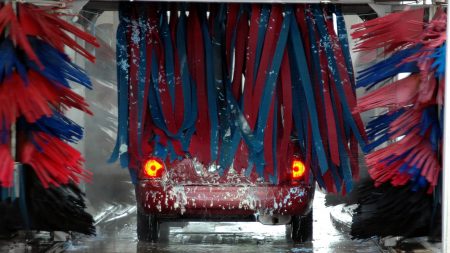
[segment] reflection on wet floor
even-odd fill
[[[174,252],[299,252],[333,252],[340,253],[365,252],[369,253],[382,252],[374,241],[352,241],[348,236],[334,228],[330,219],[330,208],[324,207],[324,195],[317,191],[314,202],[314,242],[305,244],[294,244],[285,238],[285,226],[266,226],[256,222],[249,223],[245,222],[221,223],[213,222],[192,222],[183,227],[171,227],[168,241],[156,243],[138,243],[135,230],[136,218],[134,214],[103,224],[99,224],[97,237],[81,238],[73,241],[66,251],[75,253],[94,252],[159,252],[163,253]]]

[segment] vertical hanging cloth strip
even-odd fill
[[[351,63],[344,20],[338,6],[323,9],[318,5],[210,4],[140,4],[120,5],[120,24],[117,32],[119,109],[119,129],[117,142],[111,161],[121,158],[121,166],[136,170],[147,156],[156,156],[170,164],[190,156],[206,167],[215,166],[220,175],[226,174],[231,168],[250,177],[260,177],[265,181],[275,183],[288,179],[289,162],[292,157],[290,146],[297,145],[299,154],[310,169],[309,175],[328,191],[344,193],[352,189],[352,180],[358,176],[357,143],[365,149],[365,134],[359,114],[355,110],[356,103],[353,70]],[[333,13],[337,16],[338,30],[334,31],[331,17]]]
[[[193,106],[197,106],[198,108],[194,131],[189,149],[191,153],[195,152],[198,160],[203,164],[209,164],[212,156],[211,148],[211,130],[210,113],[208,110],[208,106],[206,80],[206,67],[204,46],[205,42],[203,41],[200,14],[196,5],[192,5],[189,9],[190,16],[187,19],[186,30],[191,31],[186,34],[187,60],[191,77],[190,79],[192,83],[192,94],[197,97],[197,103],[193,103]]]
[[[336,122],[339,156],[340,164],[335,164],[338,168],[339,176],[344,179],[346,184],[344,189],[351,190],[351,185],[352,171],[357,171],[358,164],[357,153],[350,152],[350,150],[357,151],[355,140],[358,140],[362,148],[365,149],[365,136],[359,133],[363,133],[363,125],[361,120],[358,115],[355,118],[350,109],[356,107],[356,99],[353,86],[354,83],[346,70],[346,66],[348,63],[343,56],[343,49],[340,45],[340,41],[333,31],[332,18],[328,15],[327,10],[321,12],[317,7],[313,11],[323,47],[327,55],[333,54],[334,58],[327,57],[328,65],[331,83],[331,98],[334,103],[333,107],[337,114],[336,118],[340,122]],[[324,19],[317,17],[320,15],[324,16]],[[344,50],[346,56],[350,53]],[[346,25],[340,22],[339,26]],[[337,13],[338,18],[341,13]],[[339,109],[339,107],[342,111],[342,115]],[[348,48],[348,44],[347,46],[343,48]]]
[[[386,112],[373,120],[367,126],[370,143],[367,147],[366,161],[369,167],[369,172],[376,185],[380,185],[386,182],[390,182],[395,186],[411,185],[413,192],[425,187],[431,194],[436,186],[441,171],[442,133],[442,119],[439,114],[443,111],[443,101],[444,75],[442,68],[445,63],[443,54],[445,50],[446,14],[441,8],[437,11],[431,21],[424,23],[424,9],[416,9],[392,14],[354,26],[353,37],[359,40],[357,50],[371,50],[379,48],[384,49],[385,59],[362,71],[358,79],[358,86],[373,90],[375,85],[389,78],[394,78],[400,73],[409,73],[409,77],[381,86],[358,100],[357,113],[383,107]],[[400,37],[396,31],[402,31]]]

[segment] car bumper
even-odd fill
[[[208,186],[196,186],[192,185],[176,186],[164,186],[160,181],[150,180],[141,180],[136,186],[136,195],[139,210],[145,213],[154,214],[160,217],[187,217],[210,218],[217,217],[232,217],[255,216],[255,214],[262,214],[301,215],[306,214],[310,210],[314,192],[314,187],[302,185],[294,186],[287,185],[283,186],[222,186],[218,185]]]

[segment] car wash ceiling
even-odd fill
[[[343,13],[348,15],[351,14],[355,14],[360,16],[362,20],[368,20],[376,18],[378,16],[383,16],[388,13],[403,9],[406,5],[413,6],[434,5],[445,4],[445,0],[419,0],[401,1],[379,0],[282,0],[283,3],[318,3],[343,4],[342,9]],[[85,21],[79,20],[78,22],[93,22],[99,15],[105,11],[117,11],[120,2],[133,2],[133,0],[123,0],[109,1],[91,0],[83,8]],[[267,0],[235,0],[221,1],[215,0],[211,1],[204,0],[186,1],[188,2],[237,2],[241,3],[248,2],[273,3],[273,1]],[[151,2],[151,0],[137,0],[141,2]],[[167,1],[160,1],[163,2],[180,2],[178,1]]]

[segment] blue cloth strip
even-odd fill
[[[146,105],[146,101],[144,101],[145,92],[147,80],[146,81],[147,66],[147,43],[146,38],[147,30],[147,26],[146,22],[147,18],[146,13],[144,8],[138,10],[139,14],[138,23],[139,27],[134,29],[139,29],[134,36],[139,37],[139,56],[140,62],[139,67],[137,72],[138,78],[137,77],[138,83],[137,102],[138,106],[137,119],[137,143],[138,147],[137,150],[140,157],[142,156],[142,141],[144,121],[144,117],[143,112]]]
[[[347,69],[347,72],[352,83],[352,85],[355,90],[355,85],[354,87],[355,82],[354,71],[351,57],[349,44],[347,30],[344,18],[341,9],[342,8],[338,5],[333,5],[332,7],[334,12],[336,16],[337,29],[339,41],[340,41],[342,51],[344,56]]]
[[[258,34],[257,47],[255,51],[255,57],[254,68],[253,79],[254,81],[253,85],[255,85],[256,80],[260,61],[264,43],[264,40],[268,23],[270,14],[270,6],[268,5],[263,5],[262,8],[260,15],[258,31]]]
[[[320,36],[321,36],[324,47],[328,56],[328,60],[329,68],[334,78],[334,82],[336,85],[342,106],[344,119],[346,123],[350,125],[351,128],[354,135],[358,141],[362,149],[365,151],[366,144],[356,124],[351,111],[350,110],[345,94],[344,89],[342,86],[342,80],[338,71],[338,67],[335,58],[330,56],[334,55],[332,47],[331,40],[328,33],[327,33],[325,24],[322,16],[318,7],[312,7],[312,9]]]
[[[116,50],[117,58],[118,102],[118,129],[116,143],[112,154],[108,162],[115,162],[120,156],[120,161],[121,167],[125,168],[128,167],[129,160],[128,153],[128,91],[129,69],[127,48],[128,48],[126,35],[130,25],[129,14],[129,10],[124,8],[120,8],[119,15],[120,22],[118,27],[117,36],[117,43]]]
[[[160,27],[161,31],[161,37],[163,41],[164,47],[165,58],[165,62],[166,80],[169,88],[169,92],[171,97],[172,108],[176,107],[175,106],[175,84],[174,63],[174,59],[172,41],[171,34],[168,26],[167,17],[167,12],[163,9],[161,17],[161,23]]]
[[[218,119],[217,114],[218,116],[217,96],[214,75],[214,65],[212,41],[208,30],[206,17],[206,13],[203,13],[201,20],[202,24],[203,39],[205,48],[206,79],[207,89],[207,95],[209,116],[211,129],[210,147],[211,157],[211,162],[216,161],[218,157],[219,133]]]
[[[435,49],[434,53],[431,56],[431,58],[434,58],[434,61],[432,65],[432,69],[433,69],[436,71],[435,76],[440,79],[444,78],[445,73],[446,55],[446,43],[443,44],[443,45]]]
[[[305,93],[311,124],[312,129],[313,141],[313,145],[317,155],[318,159],[319,165],[322,175],[325,174],[328,169],[327,159],[319,129],[319,125],[317,117],[317,113],[315,101],[313,94],[312,84],[308,70],[308,66],[306,61],[306,57],[304,51],[303,43],[301,39],[299,30],[294,17],[290,18],[292,23],[291,28],[291,37],[290,35],[294,56],[295,54],[294,62],[295,66],[298,70],[301,80],[299,80],[303,89]]]
[[[195,130],[195,126],[198,112],[197,106],[197,98],[196,87],[192,83],[187,62],[186,44],[186,14],[183,10],[181,13],[178,24],[177,29],[177,41],[176,39],[177,46],[178,56],[180,63],[180,68],[183,87],[184,118],[181,131],[186,131],[184,137],[181,141],[184,150],[187,151],[190,143],[191,138]]]
[[[275,93],[274,98],[274,108],[273,123],[272,144],[272,150],[273,170],[272,175],[269,176],[269,179],[272,184],[274,184],[278,183],[278,168],[277,151],[278,131],[278,109],[277,111],[278,97]],[[274,92],[277,93],[277,90]]]
[[[230,108],[230,104],[227,99],[224,105],[226,109],[225,114],[226,118],[225,119],[226,122],[221,122],[221,125],[225,126],[226,130],[221,137],[222,144],[221,142],[219,161],[219,175],[223,175],[225,172],[232,164],[241,140],[241,133],[236,125],[237,124],[232,124],[232,109]],[[224,96],[228,98],[233,95],[231,91],[232,77],[232,73],[227,73],[223,75],[225,82],[224,92],[225,92]],[[238,25],[243,12],[243,8],[241,4],[238,16],[236,22],[236,26],[234,27],[231,42],[230,52],[234,52],[236,43],[237,31],[237,23]],[[241,95],[241,107],[245,98]],[[231,58],[230,65],[233,61]],[[239,170],[240,168],[234,168]],[[230,55],[233,57],[233,54]],[[231,65],[229,68],[231,69]]]

